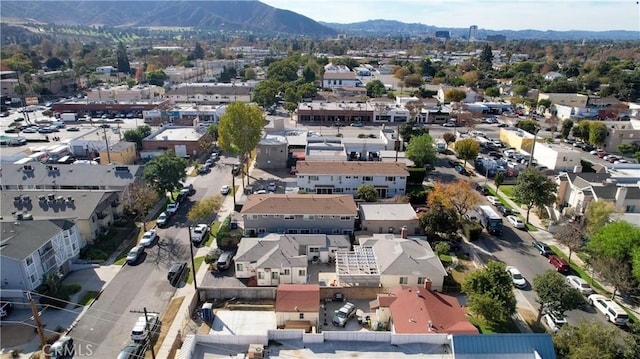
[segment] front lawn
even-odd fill
[[[521,333],[519,329],[513,321],[511,320],[504,322],[488,324],[484,319],[471,315],[469,318],[469,322],[478,328],[481,334],[509,333]]]
[[[194,270],[190,271],[187,279],[187,283],[191,284],[193,282],[194,276],[193,278],[194,272],[196,273],[203,262],[204,260],[204,256],[200,256],[202,257],[196,257],[194,258],[195,268]]]

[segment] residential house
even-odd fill
[[[391,234],[374,234],[370,237],[361,237],[358,245],[354,246],[354,250],[350,252],[344,251],[336,251],[336,273],[338,285],[343,286],[381,286],[385,288],[393,288],[399,285],[412,286],[422,286],[427,280],[432,282],[432,290],[442,291],[444,279],[447,273],[438,257],[434,253],[425,237],[397,237]]]
[[[280,284],[307,284],[307,271],[308,259],[306,254],[300,252],[300,245],[292,236],[270,236],[262,238],[242,238],[238,246],[238,250],[234,259],[235,267],[235,277],[242,279],[255,278],[257,286],[276,286]]]
[[[107,75],[110,75],[117,72],[117,68],[114,67],[109,65],[110,66],[102,66],[96,67],[95,72]]]
[[[297,174],[297,184],[299,188],[309,193],[324,194],[348,194],[355,196],[359,187],[363,185],[372,185],[376,190],[379,198],[388,198],[405,194],[407,178],[409,174],[404,163],[384,162],[346,161],[338,162],[301,161],[296,164]]]
[[[319,285],[315,284],[281,284],[277,286],[275,308],[278,329],[279,328],[288,329],[305,329],[306,332],[310,332],[312,327],[316,327],[319,321],[320,289]]]
[[[303,194],[254,194],[249,195],[241,211],[245,234],[251,236],[268,233],[309,234],[353,234],[355,218],[357,213],[355,202],[352,195],[335,194],[331,195]]]
[[[72,261],[78,258],[81,249],[86,243],[82,240],[76,225],[72,220],[65,219],[39,220],[5,221],[1,223],[2,243],[0,247],[1,289],[15,289],[33,291],[42,283],[43,276],[48,273],[55,273],[61,275],[66,274]]]
[[[546,81],[551,81],[555,80],[559,78],[564,78],[564,75],[558,72],[553,71],[549,71],[551,72],[548,72],[543,76]]]
[[[365,232],[374,233],[400,233],[403,228],[408,233],[417,235],[422,233],[422,229],[420,225],[418,217],[413,207],[408,203],[361,203],[359,206],[359,214],[361,230]]]
[[[617,211],[622,213],[640,213],[640,187],[636,184],[629,185],[620,183],[609,173],[562,173],[555,178],[558,185],[557,202],[565,215],[571,215],[577,218],[583,217],[589,205],[592,201],[600,200],[612,203]]]
[[[378,294],[377,299],[370,303],[370,308],[380,314],[379,321],[384,327],[389,328],[392,333],[399,334],[479,334],[478,329],[468,321],[466,315],[456,297],[432,291],[430,288],[431,282],[427,281],[421,286],[399,286],[393,289],[391,294]]]

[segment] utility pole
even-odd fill
[[[196,269],[194,255],[193,249],[192,234],[192,227],[190,224],[188,227],[190,256],[192,268],[194,289],[195,289],[198,301],[199,303],[200,301],[200,296],[197,284],[196,274]]]
[[[111,162],[109,147],[108,136],[107,138],[105,122],[103,119],[103,127],[102,125],[106,146],[107,160],[107,164],[110,164]]]
[[[35,302],[30,292],[26,292],[27,299],[30,301],[33,317],[35,322],[37,331],[39,335],[40,341],[40,348],[44,348],[46,344],[46,340],[44,330],[44,328],[40,319],[40,314],[37,309]]]
[[[151,328],[149,328],[149,324],[147,308],[145,307],[144,306],[144,311],[146,326],[147,330],[149,334],[149,338],[148,338],[150,346],[152,357],[152,359],[156,359],[155,352],[153,345],[151,345],[151,337],[153,333],[151,333]],[[195,282],[195,277],[194,280]]]

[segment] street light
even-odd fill
[[[192,235],[191,231],[192,227],[191,225],[188,225],[189,241],[190,256],[192,268],[193,276],[193,281],[194,289],[195,289],[198,300],[199,303],[200,301],[200,296],[197,284],[196,275],[196,268],[195,264],[193,248]]]

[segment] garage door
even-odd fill
[[[176,145],[175,148],[175,152],[177,157],[186,157],[187,153],[187,150],[186,145]]]

